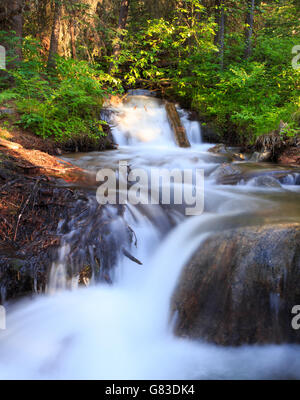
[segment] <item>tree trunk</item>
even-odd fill
[[[23,26],[23,0],[15,0],[11,3],[14,5],[15,12],[16,11],[12,18],[12,30],[16,32],[16,36],[19,40],[18,41],[18,45],[15,49],[16,53],[16,60],[17,62],[22,60],[22,46]]]
[[[71,44],[72,58],[75,59],[76,59],[76,45],[75,30],[74,21],[73,17],[70,21],[70,30]]]
[[[119,31],[123,31],[126,27],[129,9],[129,6],[130,0],[121,0],[118,29]],[[121,49],[121,43],[125,36],[121,33],[116,44],[115,45],[113,49],[113,56],[115,60],[117,59],[120,53]],[[112,61],[109,68],[109,72],[111,72],[113,68],[114,63]]]
[[[55,57],[57,55],[58,51],[59,38],[60,28],[60,23],[62,8],[62,0],[54,0],[55,2],[54,17],[52,28],[49,55],[48,57],[47,70],[55,68],[56,64]]]
[[[252,53],[252,40],[253,32],[254,18],[255,4],[255,0],[248,0],[248,7],[246,19],[246,23],[247,25],[245,35],[245,45],[246,43],[245,50],[245,58],[247,58],[251,57]]]
[[[22,60],[22,46],[23,24],[23,0],[1,0],[2,4],[0,6],[0,30],[6,32],[7,32],[7,40],[4,40],[1,44],[5,47],[6,53],[7,58],[12,59],[6,64],[7,69],[15,68],[17,63]],[[18,44],[14,43],[12,39],[16,37],[18,38],[17,43]]]
[[[177,145],[180,147],[186,148],[191,147],[190,143],[187,136],[186,131],[180,119],[179,115],[175,106],[173,103],[166,103],[166,106],[165,106],[169,123],[172,129]]]
[[[221,12],[220,7],[221,1],[219,0],[215,0],[215,22],[217,25],[217,30],[216,34],[214,38],[214,45],[217,46],[219,45],[220,29],[220,20]]]
[[[224,48],[225,30],[225,15],[224,6],[225,5],[221,4],[220,27],[220,31],[219,46],[219,61],[221,70],[225,69],[224,68]]]
[[[224,1],[220,0],[216,0],[216,21],[218,25],[218,32],[215,38],[214,42],[217,47],[218,47],[219,51],[218,55],[219,57],[219,64],[222,71],[224,68],[224,49],[225,27],[225,18]]]

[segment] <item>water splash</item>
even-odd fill
[[[209,180],[205,193],[205,215],[185,220],[181,212],[173,208],[127,206],[123,219],[136,233],[137,245],[131,249],[135,257],[143,262],[143,266],[137,266],[126,258],[119,258],[113,286],[102,284],[76,290],[56,292],[57,288],[68,287],[64,273],[69,253],[67,237],[61,250],[60,258],[53,271],[51,291],[56,293],[51,296],[39,296],[32,300],[23,301],[8,310],[7,330],[0,333],[0,378],[15,379],[231,379],[300,378],[300,346],[246,346],[239,348],[224,348],[174,337],[169,322],[169,301],[184,265],[202,241],[213,232],[248,223],[261,208],[272,210],[272,202],[246,194],[239,186],[234,189],[219,187]],[[167,166],[171,168],[204,168],[208,175],[221,161],[217,156],[205,152],[207,145],[201,144],[201,134],[199,125],[189,120],[187,114],[179,110],[189,138],[194,145],[191,149],[176,149],[163,105],[159,100],[143,96],[137,96],[116,107],[115,125],[113,132],[116,140],[121,146],[119,151],[76,156],[71,160],[83,167],[95,170],[102,166],[116,168],[119,160],[128,160],[133,167]],[[121,229],[120,222],[117,218],[112,228],[112,235],[117,239]],[[84,244],[80,230],[74,228],[78,247]],[[178,226],[170,232],[174,225]]]

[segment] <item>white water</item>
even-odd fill
[[[99,285],[73,291],[63,291],[50,296],[39,296],[32,300],[24,301],[9,309],[7,321],[7,330],[0,333],[0,378],[45,379],[210,379],[273,378],[287,376],[300,377],[299,346],[246,346],[234,349],[224,348],[174,337],[169,319],[170,298],[183,267],[203,239],[213,232],[235,223],[235,217],[246,211],[252,213],[262,207],[272,207],[269,201],[250,196],[241,191],[217,187],[212,181],[208,180],[205,193],[207,213],[199,217],[184,219],[179,210],[173,210],[174,217],[178,222],[177,226],[166,238],[162,228],[167,224],[167,216],[160,206],[148,206],[148,211],[129,205],[125,217],[137,235],[138,243],[133,255],[143,262],[142,268],[124,258],[118,267],[116,281],[113,286]],[[208,145],[202,145],[196,123],[190,123],[184,114],[182,118],[187,129],[189,138],[194,145],[191,149],[179,149],[175,147],[163,107],[153,99],[138,97],[119,107],[114,134],[121,147],[118,151],[85,155],[76,161],[79,165],[95,170],[101,166],[117,168],[118,160],[127,160],[131,165],[149,168],[153,165],[183,168],[195,167],[202,168],[209,174],[219,162],[206,152]],[[62,268],[64,250],[59,264]]]

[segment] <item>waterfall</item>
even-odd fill
[[[113,112],[112,120],[103,114],[105,119],[109,119],[113,126],[113,134],[116,143],[120,145],[137,145],[146,144],[173,147],[175,146],[174,136],[168,120],[163,101],[154,97],[142,95],[135,95],[133,96],[128,96],[124,102],[119,103],[109,110]],[[197,144],[201,143],[201,127],[199,121],[191,121],[187,112],[177,107],[178,111],[187,134],[188,138],[192,144]]]
[[[273,346],[243,346],[235,349],[219,347],[202,342],[176,338],[173,334],[170,319],[170,300],[183,268],[204,239],[213,233],[234,226],[240,226],[262,208],[270,210],[272,206],[269,200],[245,193],[242,186],[225,188],[208,179],[205,183],[205,211],[203,215],[187,218],[180,207],[155,205],[142,206],[127,204],[123,217],[126,225],[135,232],[136,244],[131,248],[132,254],[144,265],[136,265],[127,257],[118,258],[113,285],[95,283],[86,288],[70,285],[77,290],[54,291],[57,287],[64,288],[69,286],[64,275],[72,234],[65,237],[59,260],[52,272],[50,288],[52,293],[21,301],[9,307],[7,315],[7,330],[0,332],[0,379],[196,379],[257,379],[290,376],[300,378],[300,364],[299,349],[289,345]],[[100,168],[111,168],[116,170],[119,162],[126,160],[131,168],[142,168],[148,171],[154,167],[177,168],[203,168],[207,177],[219,166],[223,159],[207,152],[209,146],[201,142],[201,126],[197,121],[190,121],[187,112],[178,108],[179,114],[192,146],[189,150],[176,148],[163,103],[158,99],[141,94],[128,97],[125,102],[114,107],[109,118],[113,128],[114,137],[120,148],[116,151],[68,156],[69,161],[95,172]],[[111,227],[111,235],[118,239],[119,230],[123,229],[117,220]],[[74,230],[80,237],[81,233],[74,224]],[[86,242],[78,240],[78,247]]]
[[[120,145],[134,145],[149,144],[175,146],[175,142],[173,139],[172,132],[168,122],[166,112],[160,100],[156,98],[145,96],[129,96],[124,103],[122,103],[115,107],[114,122],[115,126],[113,130],[114,140]]]

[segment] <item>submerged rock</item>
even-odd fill
[[[242,177],[241,172],[242,174],[242,170],[236,165],[234,164],[224,163],[214,171],[210,176],[211,178],[215,179],[216,183],[221,184],[234,184],[238,182]]]
[[[250,183],[254,186],[261,187],[278,188],[280,188],[282,187],[280,183],[273,177],[271,176],[265,175],[263,176],[259,176],[255,178],[248,183]]]
[[[300,343],[300,332],[293,329],[291,325],[292,317],[291,311],[294,306],[300,303],[300,224],[284,224],[261,227],[253,227],[233,229],[214,235],[206,240],[193,256],[184,269],[172,299],[172,312],[177,314],[175,331],[178,336],[185,336],[195,339],[203,339],[221,345],[235,345],[261,343]]]

